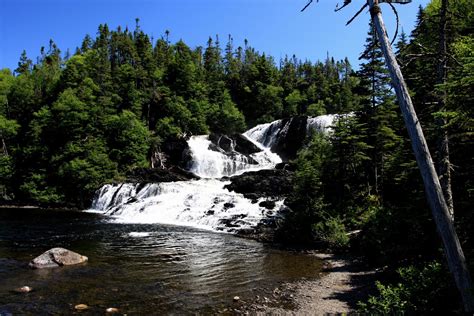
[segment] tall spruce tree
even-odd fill
[[[391,88],[389,75],[384,63],[383,55],[377,43],[377,38],[374,27],[371,21],[369,25],[369,30],[365,45],[364,60],[358,72],[361,87],[360,90],[361,94],[360,105],[363,114],[361,120],[366,123],[367,129],[367,140],[372,149],[370,154],[371,162],[369,173],[371,175],[370,182],[374,189],[374,193],[381,196],[383,195],[383,183],[385,178],[384,173],[387,166],[387,162],[400,143],[401,137],[396,133],[397,127],[397,107],[394,94]]]

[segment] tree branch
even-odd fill
[[[351,0],[344,0],[344,2],[343,6],[339,8],[339,4],[336,5],[335,13],[336,12],[337,12],[341,10],[345,7],[351,3]]]
[[[355,18],[368,6],[367,2],[366,4],[364,4],[358,12],[346,23],[346,27],[347,26],[351,23],[352,23]]]
[[[313,0],[309,0],[309,1],[305,6],[300,12],[303,12],[304,11],[312,4]],[[319,2],[319,0],[316,1]]]

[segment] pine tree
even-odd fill
[[[395,97],[391,89],[389,73],[385,66],[382,52],[377,44],[377,38],[372,21],[369,25],[369,32],[366,41],[364,57],[365,62],[361,65],[358,75],[361,79],[361,109],[364,116],[362,120],[366,122],[368,137],[368,143],[372,148],[370,156],[371,158],[371,164],[369,172],[371,176],[370,182],[376,194],[382,196],[383,192],[384,173],[387,161],[400,144],[401,138],[396,132],[397,117]]]

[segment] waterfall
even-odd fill
[[[255,202],[245,198],[243,195],[231,192],[223,188],[229,181],[224,182],[214,179],[202,179],[199,180],[151,184],[144,185],[128,183],[117,185],[106,185],[101,189],[95,205],[102,206],[101,213],[112,216],[114,222],[121,223],[154,223],[190,226],[218,231],[231,232],[255,227],[262,219],[276,214],[283,204],[283,200],[277,201],[274,209],[267,209],[258,205],[266,199],[262,198]],[[119,196],[127,198],[113,199],[113,196]]]
[[[285,121],[283,120],[279,120],[269,123],[261,124],[256,126],[244,133],[244,135],[258,142],[267,148],[271,148],[277,144],[278,140],[288,132],[292,119],[289,119]],[[328,115],[324,115],[313,117],[307,117],[306,124],[307,133],[309,133],[313,130],[320,132],[328,132],[336,119],[342,115],[334,114],[330,114]]]
[[[254,171],[264,169],[269,169],[273,168],[275,164],[282,161],[278,156],[263,148],[261,152],[247,156],[235,151],[235,144],[232,145],[232,151],[228,153],[216,146],[214,146],[207,135],[192,136],[188,142],[193,160],[191,166],[190,171],[203,178],[218,178],[240,174],[247,171]],[[256,144],[250,138],[249,140]]]
[[[314,131],[323,132],[329,132],[331,129],[331,127],[335,122],[338,118],[347,116],[352,114],[341,115],[339,114],[330,114],[328,115],[323,115],[315,117],[309,117],[307,121],[307,132],[309,133],[314,130]]]
[[[192,159],[189,170],[199,176],[201,180],[155,183],[126,183],[105,185],[97,192],[90,211],[105,214],[112,221],[120,223],[154,223],[190,226],[217,231],[232,232],[254,228],[263,220],[279,217],[279,211],[284,208],[283,199],[276,200],[273,208],[268,209],[268,203],[262,203],[268,198],[262,198],[251,200],[238,193],[229,191],[223,187],[231,182],[222,177],[237,175],[245,172],[272,168],[283,160],[270,150],[286,132],[287,134],[292,120],[286,119],[256,126],[243,134],[244,139],[254,144],[257,152],[245,154],[236,151],[236,145],[234,140],[225,151],[219,145],[221,138],[214,144],[207,135],[194,136],[187,140]],[[332,114],[303,120],[308,131],[314,129],[323,132],[328,130],[337,116]]]
[[[256,141],[266,148],[270,148],[277,142],[279,133],[282,129],[282,125],[283,121],[282,120],[278,120],[273,122],[258,125],[244,133],[245,136]]]

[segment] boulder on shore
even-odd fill
[[[88,261],[88,258],[77,253],[64,248],[52,248],[34,259],[29,263],[29,267],[35,269],[50,268],[59,267],[65,265],[73,265],[81,263]]]

